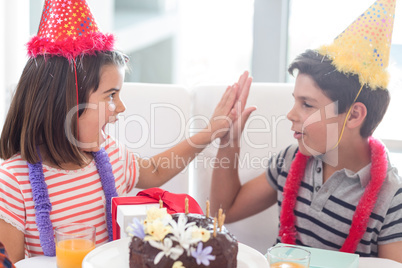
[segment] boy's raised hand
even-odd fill
[[[234,116],[234,118],[229,131],[225,133],[225,135],[221,137],[221,146],[225,146],[233,144],[239,145],[238,144],[240,140],[241,134],[244,128],[245,124],[252,112],[256,110],[256,106],[245,108],[249,93],[252,81],[252,77],[249,77],[248,71],[245,71],[240,77],[238,82],[231,88],[235,87],[237,92],[236,103],[234,104],[234,108],[231,112]]]

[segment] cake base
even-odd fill
[[[157,264],[154,264],[155,256],[160,253],[160,250],[150,245],[150,243],[134,236],[130,245],[130,268],[140,268],[145,267],[150,268],[154,267],[171,268],[176,261],[181,261],[184,267],[198,267],[221,268],[236,268],[237,266],[238,243],[234,236],[230,234],[223,226],[222,231],[218,231],[215,238],[212,236],[213,228],[213,222],[212,218],[207,218],[204,216],[196,214],[188,214],[187,216],[188,222],[196,222],[196,225],[205,229],[211,232],[211,238],[207,241],[203,243],[203,248],[210,246],[212,247],[212,251],[210,255],[215,256],[215,260],[211,260],[209,266],[206,266],[202,264],[198,265],[195,258],[191,254],[187,255],[186,251],[176,260],[171,259],[170,257],[164,256],[162,258]],[[175,221],[177,221],[179,214],[171,215]],[[173,247],[179,243],[174,240]]]

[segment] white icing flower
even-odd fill
[[[174,260],[176,260],[182,255],[184,250],[178,245],[172,248],[173,244],[172,239],[166,238],[162,241],[164,242],[159,242],[152,240],[149,241],[150,245],[162,251],[155,256],[154,263],[155,265],[159,263],[163,256],[169,257]]]
[[[177,223],[173,220],[170,221],[170,225],[172,226],[171,233],[174,235],[170,237],[172,238],[171,239],[178,242],[187,252],[188,256],[190,253],[190,245],[195,244],[201,240],[201,238],[193,238],[192,236],[193,228],[199,228],[195,226],[196,222],[192,222],[187,224],[187,217],[183,214],[181,214],[178,219]]]

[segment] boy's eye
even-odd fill
[[[307,108],[311,108],[314,106],[309,105],[307,102],[303,102],[303,106]]]

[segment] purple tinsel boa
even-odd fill
[[[43,172],[42,162],[40,162],[33,164],[28,163],[29,171],[29,178],[32,190],[37,226],[39,233],[40,244],[43,250],[45,256],[55,256],[55,246],[53,226],[49,216],[52,209],[52,206],[49,199],[48,191]],[[118,196],[115,186],[115,180],[111,163],[107,153],[103,147],[100,151],[93,153],[94,158],[99,175],[106,200],[106,205],[107,227],[109,237],[109,241],[113,241],[113,234],[111,212],[111,198]]]
[[[53,227],[50,218],[50,213],[52,209],[52,206],[49,199],[47,187],[44,176],[42,166],[42,161],[37,163],[33,164],[28,163],[29,171],[29,178],[32,189],[32,192],[34,204],[36,218],[36,222],[39,233],[40,244],[43,250],[45,256],[55,256],[55,245],[53,231]]]
[[[115,185],[115,180],[111,163],[107,153],[103,147],[102,149],[97,152],[94,152],[93,154],[95,161],[99,174],[106,200],[107,229],[109,237],[109,241],[113,241],[113,231],[112,227],[111,208],[111,203],[112,197],[116,197],[118,196]]]

